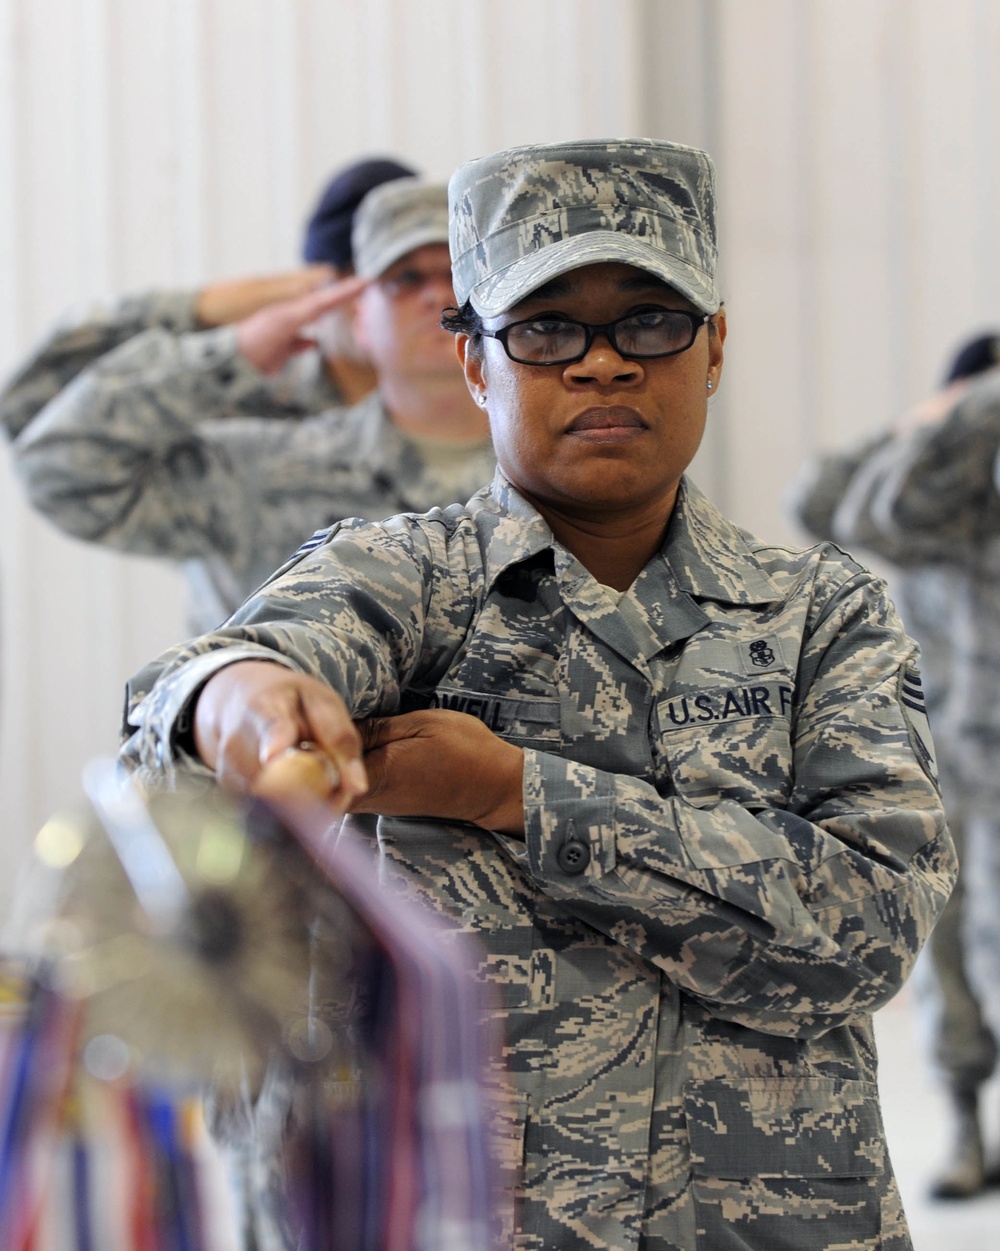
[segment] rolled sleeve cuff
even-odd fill
[[[174,676],[160,698],[146,699],[132,714],[133,723],[147,736],[151,735],[155,742],[155,764],[162,769],[172,762],[199,763],[193,751],[193,719],[195,705],[202,689],[212,676],[227,666],[244,660],[265,660],[292,669],[296,668],[289,660],[269,650],[249,647],[229,647],[196,657]]]
[[[524,788],[525,842],[531,873],[541,882],[571,890],[612,871],[616,863],[615,809],[616,799],[613,775],[570,760],[527,748],[524,755]]]
[[[196,314],[197,290],[181,290],[179,291],[155,292],[148,297],[150,310],[149,321],[178,333],[186,333],[201,330]]]

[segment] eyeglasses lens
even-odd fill
[[[681,313],[662,312],[653,314],[643,314],[623,319],[615,325],[615,336],[619,349],[627,355],[644,356],[655,356],[671,354],[684,350],[692,344],[696,327],[691,319]]]
[[[701,323],[681,311],[659,310],[629,316],[612,323],[607,329],[616,350],[629,357],[654,357],[670,355],[686,350],[693,342]],[[533,320],[511,324],[506,331],[506,349],[513,359],[529,364],[556,364],[580,359],[588,349],[588,326],[568,320],[552,318]]]

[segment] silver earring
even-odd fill
[[[487,397],[485,393],[478,395],[478,402],[480,406],[485,406],[487,402]]]
[[[713,387],[713,383],[710,379],[707,382],[707,387],[710,391]]]

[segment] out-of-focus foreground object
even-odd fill
[[[340,824],[322,804],[278,805],[232,799],[207,782],[148,794],[101,761],[84,771],[88,807],[52,818],[37,835],[5,944],[8,960],[0,1053],[0,1251],[98,1246],[104,1251],[220,1251],[238,1246],[237,1217],[221,1158],[204,1126],[201,1097],[210,1093],[215,1107],[253,1100],[273,1064],[290,1074],[310,1114],[289,1133],[286,1202],[289,1222],[308,1251],[490,1247],[497,1200],[487,1142],[488,1005],[474,976],[476,953],[428,913],[379,885],[365,851],[340,837]]]

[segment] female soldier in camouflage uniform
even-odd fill
[[[348,811],[380,814],[377,848],[398,883],[482,938],[484,971],[506,994],[507,1060],[519,1097],[516,1131],[508,1144],[520,1166],[517,1247],[537,1249],[908,1248],[910,1243],[880,1124],[871,1015],[899,989],[949,892],[956,868],[938,794],[912,645],[877,579],[834,547],[799,552],[761,542],[726,520],[684,475],[703,435],[707,397],[720,383],[726,323],[715,281],[714,172],[704,152],[659,141],[617,141],[513,149],[461,166],[450,183],[457,339],[471,392],[489,413],[500,472],[466,504],[375,524],[346,521],[303,550],[218,632],[170,652],[133,681],[126,758],[157,774],[193,768],[250,788],[266,785],[269,761],[308,739],[331,760],[330,800]]]

